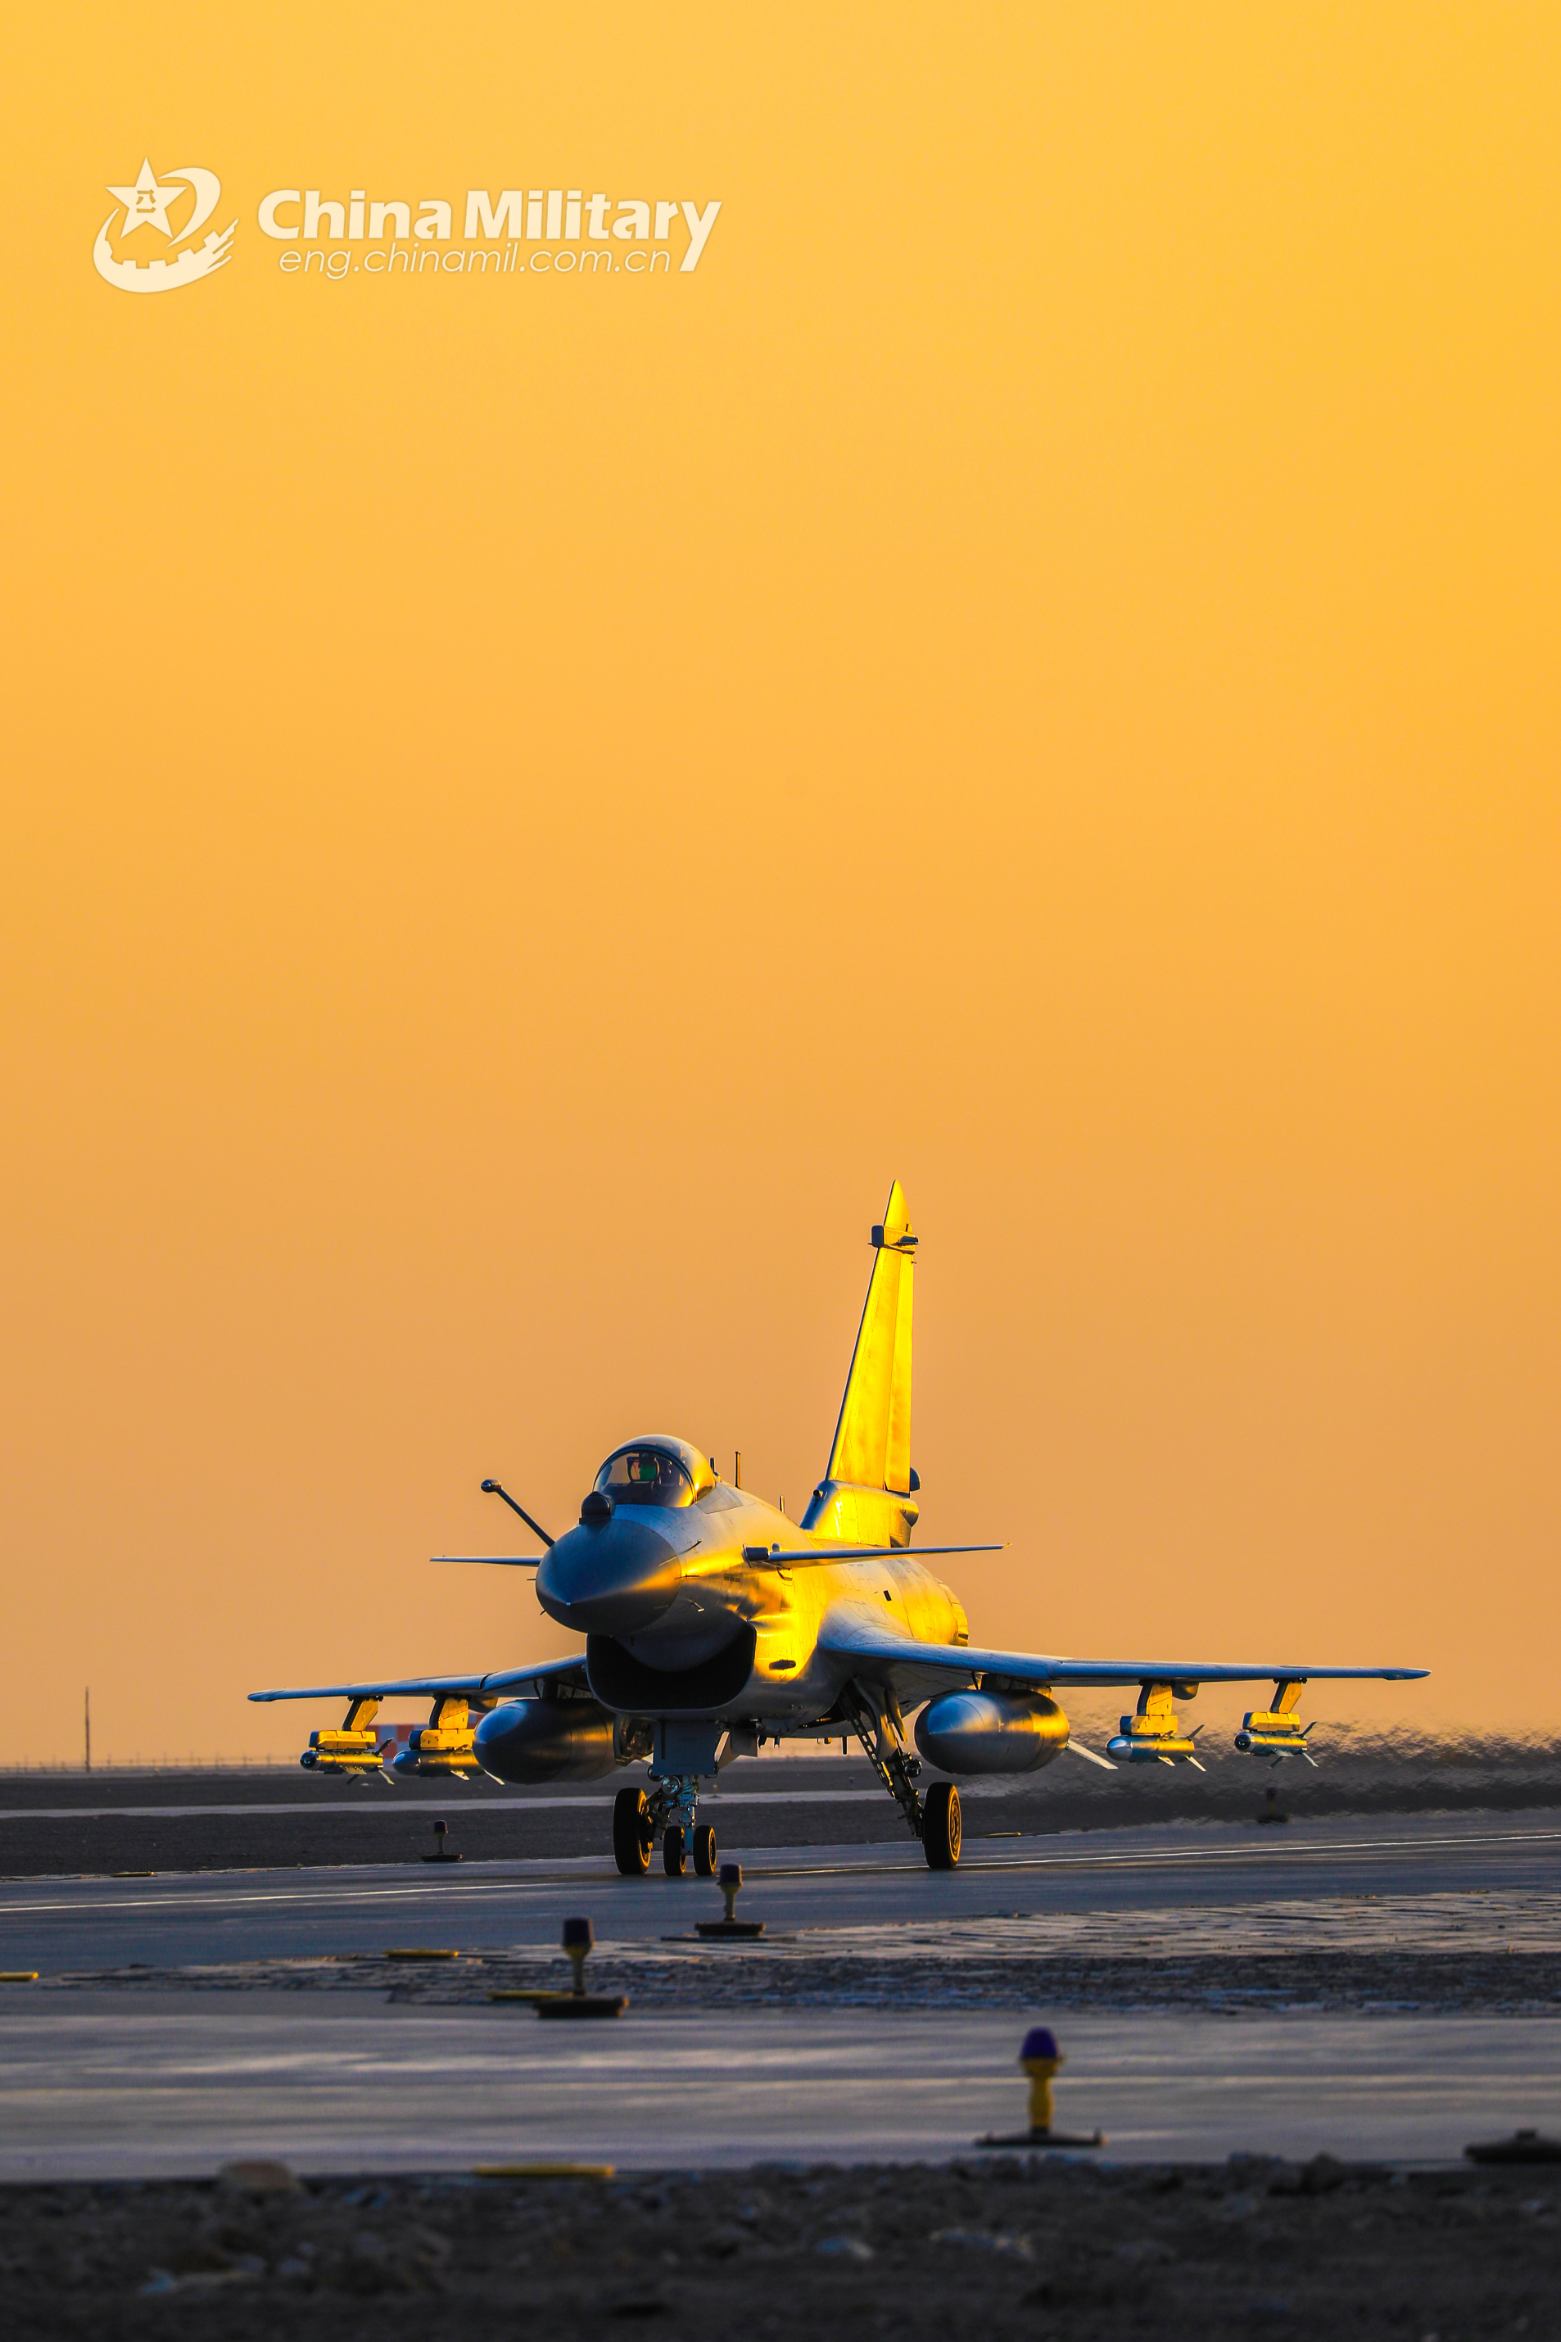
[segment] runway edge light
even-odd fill
[[[1095,2148],[1104,2145],[1104,2133],[1072,2134],[1057,2131],[1053,2126],[1053,2082],[1064,2061],[1053,2030],[1045,2025],[1030,2028],[1023,2041],[1018,2062],[1029,2080],[1029,2128],[1021,2133],[984,2135],[974,2143],[985,2148]]]
[[[533,2002],[538,2018],[604,2018],[621,2016],[628,2005],[627,1995],[590,1995],[585,1988],[585,1964],[595,1944],[594,1927],[589,1917],[565,1917],[562,1929],[562,1947],[573,1971],[573,1984],[570,1992]]]
[[[764,1935],[765,1923],[761,1920],[739,1920],[736,1916],[736,1899],[743,1885],[743,1867],[734,1860],[720,1864],[717,1881],[724,1900],[724,1916],[719,1920],[704,1920],[696,1923],[696,1933],[700,1938],[710,1941],[732,1940],[753,1941]]]

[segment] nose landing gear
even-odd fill
[[[691,1829],[675,1823],[665,1830],[663,1838],[663,1866],[668,1876],[683,1877],[690,1855],[695,1874],[702,1877],[715,1877],[718,1867],[716,1833],[711,1825],[695,1825]]]
[[[627,1875],[641,1875],[648,1869],[654,1836],[661,1834],[663,1868],[669,1877],[683,1877],[690,1861],[697,1876],[714,1878],[717,1870],[716,1834],[712,1826],[699,1824],[696,1817],[701,1790],[714,1785],[722,1760],[720,1745],[729,1728],[714,1718],[658,1718],[653,1725],[649,1791],[620,1790],[614,1807],[614,1847],[619,1869]],[[732,1727],[728,1738],[736,1739],[743,1730],[754,1754],[758,1737],[753,1727]]]
[[[656,1838],[660,1834],[663,1868],[669,1877],[682,1877],[691,1863],[695,1875],[714,1879],[719,1868],[715,1827],[694,1821],[694,1784],[675,1782],[658,1783],[651,1794],[633,1786],[620,1789],[613,1800],[612,1845],[616,1869],[624,1877],[643,1877],[649,1870]]]

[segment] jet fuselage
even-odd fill
[[[559,1623],[586,1636],[599,1653],[604,1640],[628,1655],[646,1681],[627,1671],[616,1682],[603,1664],[591,1668],[592,1689],[605,1705],[631,1712],[644,1707],[650,1678],[663,1678],[662,1697],[677,1704],[678,1679],[689,1680],[752,1640],[751,1662],[727,1696],[695,1701],[702,1713],[796,1723],[828,1713],[848,1677],[848,1664],[819,1650],[824,1617],[845,1608],[867,1613],[879,1631],[899,1632],[910,1642],[962,1643],[968,1632],[965,1614],[953,1591],[907,1550],[861,1559],[829,1559],[832,1540],[818,1539],[759,1497],[717,1480],[690,1504],[605,1506],[557,1540],[536,1572],[540,1605]],[[818,1559],[786,1565],[745,1558],[745,1550],[817,1551]]]

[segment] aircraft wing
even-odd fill
[[[742,1559],[750,1565],[772,1567],[815,1567],[858,1559],[915,1560],[928,1556],[997,1552],[1005,1548],[1000,1542],[991,1544],[923,1545],[914,1549],[883,1545],[812,1545],[797,1548],[751,1545],[742,1547]]]
[[[926,1643],[887,1630],[872,1618],[838,1613],[824,1624],[819,1645],[833,1655],[858,1661],[868,1673],[895,1670],[913,1676],[924,1674],[932,1684],[945,1677],[983,1678],[997,1685],[1009,1684],[1047,1690],[1060,1686],[1133,1688],[1146,1683],[1202,1683],[1332,1679],[1408,1680],[1424,1677],[1428,1670],[1410,1667],[1344,1667],[1291,1662],[1218,1662],[1178,1659],[1082,1659],[995,1651],[969,1646]]]
[[[267,1689],[249,1693],[250,1700],[261,1703],[334,1697],[367,1698],[465,1696],[469,1698],[517,1697],[548,1680],[558,1681],[572,1676],[583,1679],[583,1656],[540,1663],[531,1667],[472,1675],[426,1676]]]
[[[443,1554],[429,1557],[434,1564],[446,1564],[537,1568],[544,1557],[539,1555],[468,1555]]]

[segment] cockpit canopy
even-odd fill
[[[667,1435],[651,1435],[629,1442],[609,1456],[600,1469],[593,1484],[596,1490],[610,1495],[615,1505],[634,1504],[684,1508],[717,1483],[709,1458],[686,1441]]]

